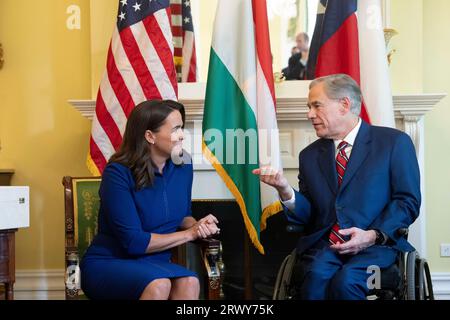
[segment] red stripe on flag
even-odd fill
[[[173,25],[172,22],[171,17],[172,15],[172,11],[170,7],[170,6],[166,8],[166,12],[168,19],[170,27],[171,29]]]
[[[260,64],[264,74],[273,99],[275,106],[275,92],[273,80],[272,58],[271,54],[270,45],[269,29],[267,15],[267,8],[266,1],[262,0],[252,0],[253,13],[253,17],[255,25],[255,37],[257,53]]]
[[[99,172],[104,172],[103,171],[106,166],[107,162],[104,156],[100,150],[91,136],[90,139],[90,154],[91,158],[95,164]]]
[[[107,109],[100,91],[97,97],[96,108],[96,113],[98,121],[107,135],[109,139],[115,150],[118,150],[122,141],[122,137],[119,128]]]
[[[196,53],[195,42],[194,42],[192,50],[192,54],[190,64],[189,71],[188,75],[187,82],[196,82],[197,80],[197,75],[196,77],[197,71],[197,66]]]
[[[316,77],[320,77],[332,74],[341,73],[345,73],[353,77],[355,81],[360,82],[359,56],[358,33],[356,16],[354,14],[349,17],[329,40],[323,44],[319,52],[319,56],[316,71]]]
[[[100,88],[96,105],[96,116],[99,128],[93,128],[90,143],[90,157],[98,170],[95,174],[102,173],[107,163],[109,155],[114,152],[111,147],[118,149],[122,141],[121,130],[118,126],[123,124],[123,112],[127,118],[131,111],[139,101],[134,101],[130,92],[142,89],[146,99],[160,99],[162,96],[152,76],[153,68],[159,73],[169,71],[167,75],[173,85],[175,94],[177,90],[175,70],[171,47],[172,43],[168,44],[162,32],[168,30],[167,38],[171,38],[170,25],[170,10],[168,6],[165,10],[167,16],[161,15],[161,27],[153,16],[151,16],[154,22],[149,26],[155,30],[149,30],[148,26],[137,28],[138,32],[145,30],[142,34],[137,34],[135,39],[133,32],[130,27],[120,31],[118,42],[120,40],[124,51],[112,52],[113,48],[109,47],[107,63],[107,75],[101,80],[109,83],[103,83],[99,87],[113,92],[103,92],[104,98]],[[148,52],[141,52],[136,39],[145,40],[146,36],[152,42],[165,69],[160,71],[159,61],[157,66],[147,65],[145,58],[150,56]],[[128,82],[128,77],[131,73],[135,74],[138,84],[132,79]],[[168,94],[172,95],[172,90],[164,83],[161,87],[169,90]],[[158,77],[157,81],[166,81],[166,77]],[[112,100],[113,94],[118,101]],[[120,123],[116,123],[114,119],[119,119]],[[118,105],[108,105],[111,103],[118,103]],[[112,98],[107,99],[105,106],[105,100],[107,96]],[[144,21],[152,21],[147,17]],[[127,88],[127,84],[135,86]],[[153,35],[151,40],[148,36]],[[153,62],[155,57],[151,57]],[[118,112],[117,116],[114,112]]]
[[[177,79],[173,56],[171,49],[164,36],[161,30],[157,21],[154,16],[150,16],[142,21],[144,25],[148,35],[163,65],[168,77],[171,82],[175,92],[177,95]]]
[[[182,13],[182,5],[180,4],[171,4],[170,7],[172,15],[181,15]]]
[[[360,117],[369,124],[371,124],[370,118],[368,114],[366,106],[363,100],[361,107],[361,110]]]
[[[138,45],[136,41],[130,28],[127,28],[121,31],[120,35],[123,47],[142,88],[145,95],[147,99],[161,99],[162,96],[157,87],[153,78],[141,53]]]
[[[316,78],[333,74],[343,73],[351,76],[360,86],[360,72],[359,49],[359,45],[357,19],[356,14],[352,14],[340,27],[335,34],[331,37],[321,47],[318,55],[316,71]],[[360,117],[368,123],[371,123],[364,104],[362,104]]]
[[[119,71],[115,62],[115,58],[112,52],[111,45],[108,52],[107,65],[107,70],[108,80],[126,116],[128,117],[135,105],[128,88],[125,83]]]
[[[172,26],[172,30],[173,36],[180,37],[183,35],[183,30],[181,26]]]
[[[175,47],[174,50],[174,56],[177,57],[182,57],[182,48],[180,47]]]

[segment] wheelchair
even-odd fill
[[[434,300],[434,296],[429,266],[426,260],[420,257],[417,251],[406,253],[399,253],[396,263],[387,268],[381,270],[380,288],[370,290],[367,296],[367,300]],[[278,271],[273,294],[273,300],[291,300],[296,298],[296,270],[298,270],[299,257],[295,248],[283,261]],[[295,225],[287,225],[287,232],[304,233],[304,227]],[[408,229],[401,229],[397,232],[402,236],[407,237]]]

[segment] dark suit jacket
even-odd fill
[[[283,68],[283,73],[285,76],[287,81],[288,80],[306,80],[306,66],[301,63],[300,61],[301,57],[301,53],[298,53],[291,56],[288,63],[288,67],[284,69]]]
[[[418,216],[421,202],[419,169],[414,146],[409,136],[398,130],[382,127],[371,126],[363,121],[355,141],[341,186],[338,189],[337,176],[335,165],[335,147],[332,139],[320,139],[308,146],[299,154],[299,192],[295,192],[295,212],[286,211],[289,221],[305,224],[307,228],[307,235],[301,238],[298,244],[298,252],[301,253],[313,246],[321,237],[326,237],[334,223],[338,221],[342,229],[356,227],[365,230],[378,229],[388,235],[394,248],[403,251],[410,251],[414,249],[404,238],[397,235],[396,230],[409,227]]]

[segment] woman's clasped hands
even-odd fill
[[[217,224],[219,223],[217,219],[214,215],[210,214],[197,221],[197,223],[192,227],[195,231],[197,236],[197,239],[203,239],[211,237],[220,234],[220,228],[218,228]]]

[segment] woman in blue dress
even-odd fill
[[[171,248],[199,238],[205,238],[218,233],[217,220],[212,214],[198,221],[191,216],[191,194],[193,175],[193,167],[190,161],[181,161],[183,153],[182,145],[185,114],[183,105],[173,101],[146,101],[134,108],[129,117],[120,150],[112,156],[103,173],[99,194],[101,200],[98,221],[98,233],[81,261],[81,285],[84,292],[90,299],[199,299],[199,282],[195,273],[181,266],[171,262]]]

